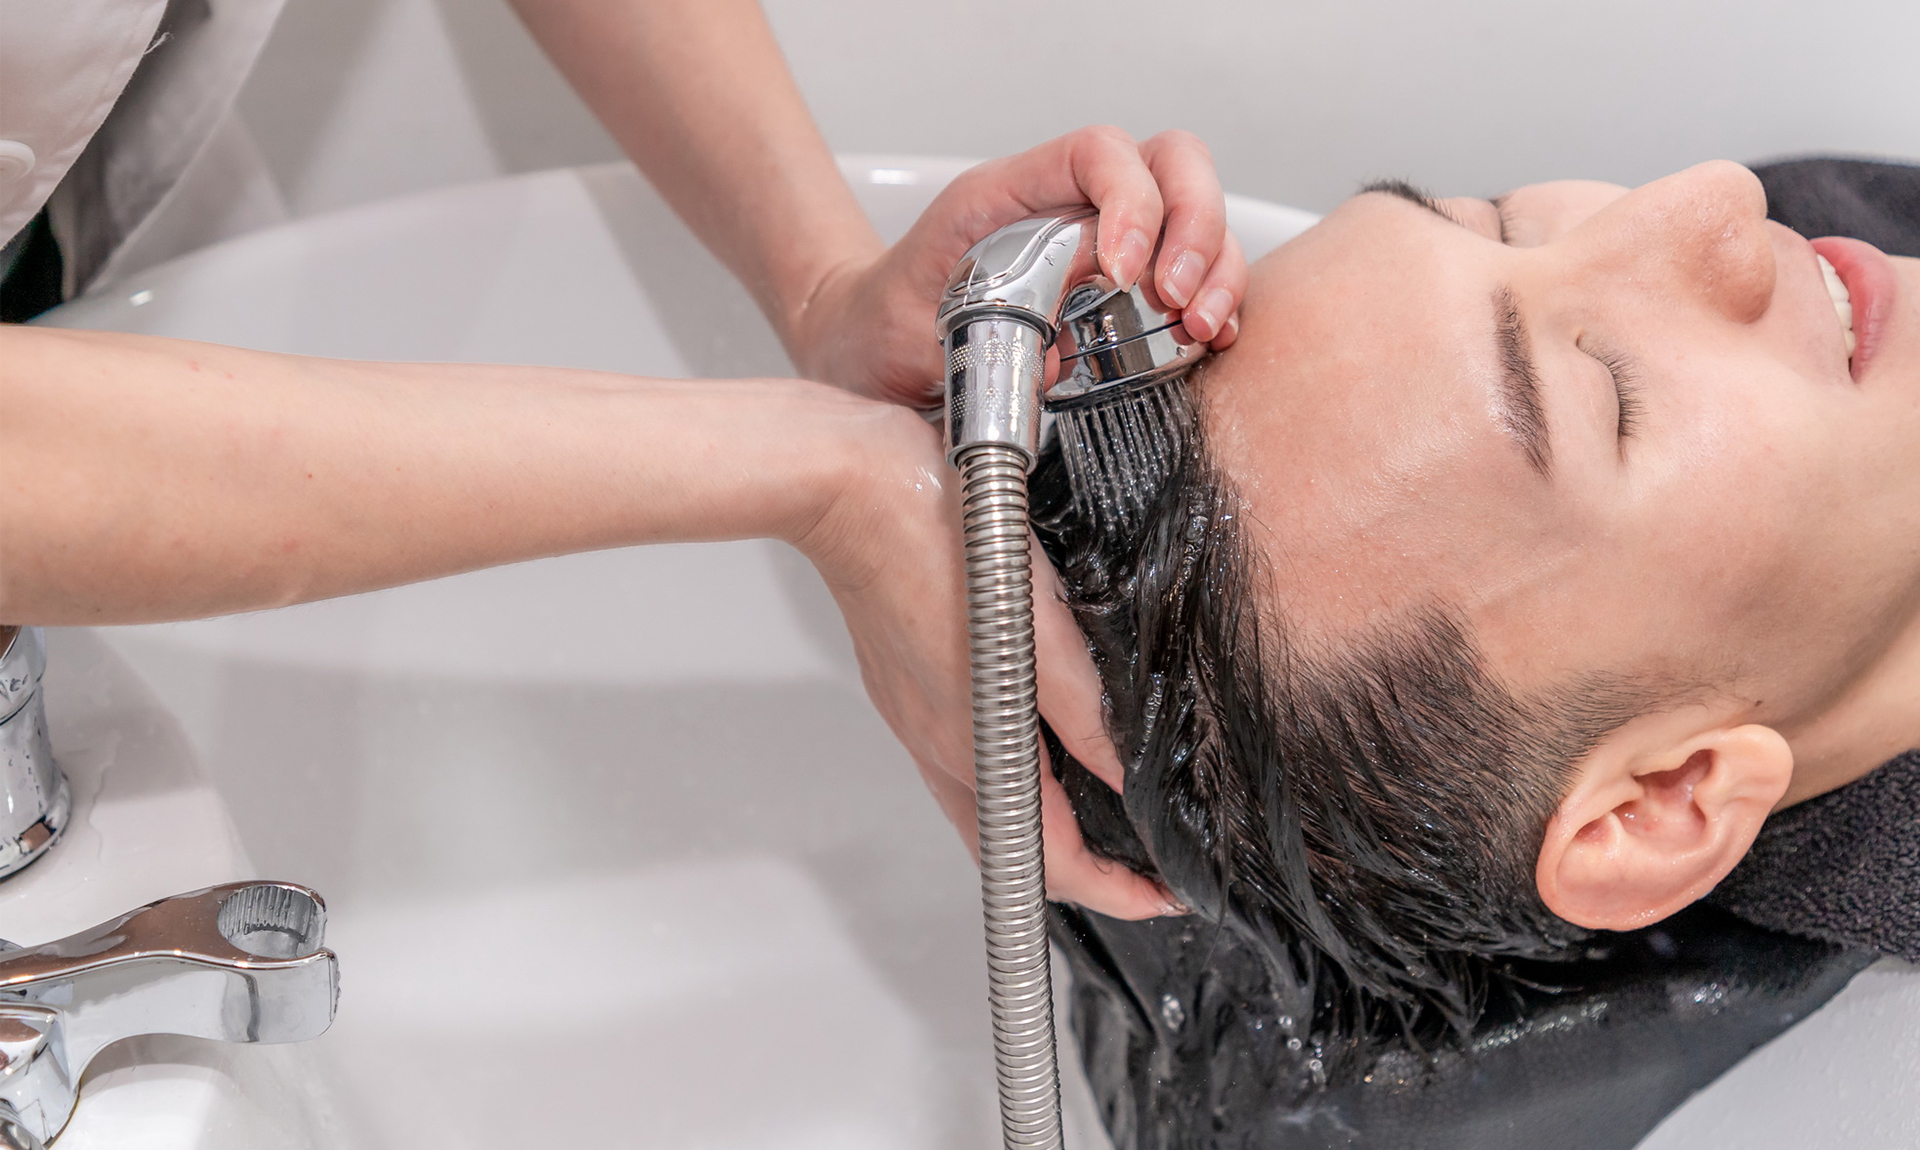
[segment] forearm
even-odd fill
[[[882,249],[807,110],[756,0],[512,0],[522,19],[609,131],[685,221],[751,291],[788,346],[811,294],[834,268],[874,258]]]
[[[638,543],[804,534],[831,504],[864,437],[891,413],[824,387],[793,381],[665,381],[550,369],[371,363],[300,358],[164,339],[8,327],[0,333],[0,623],[54,624],[152,621],[252,609],[337,595],[542,555]]]

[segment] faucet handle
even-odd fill
[[[274,1043],[314,1039],[331,1025],[338,1001],[338,959],[322,945],[325,905],[314,891],[289,883],[243,881],[159,900],[61,940],[0,953],[0,1147],[8,1147],[10,1124],[43,1141],[56,1137],[71,1116],[78,1084],[93,1056],[110,1043],[141,1034],[178,1034],[224,1041]]]

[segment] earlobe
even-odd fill
[[[1590,929],[1631,930],[1665,918],[1708,893],[1745,855],[1767,816],[1785,792],[1792,775],[1792,753],[1785,740],[1772,728],[1751,724],[1702,730],[1683,714],[1650,716],[1622,728],[1582,760],[1576,781],[1548,827],[1535,872],[1540,894],[1549,909],[1565,920]]]

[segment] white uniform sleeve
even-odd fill
[[[0,244],[14,236],[34,217],[85,148],[118,99],[150,44],[166,8],[166,0],[0,0]]]

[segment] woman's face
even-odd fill
[[[1718,161],[1633,189],[1581,181],[1532,185],[1492,202],[1457,198],[1426,205],[1388,191],[1361,194],[1255,266],[1239,344],[1216,361],[1202,383],[1215,459],[1241,490],[1274,583],[1271,600],[1309,637],[1331,642],[1415,606],[1442,600],[1464,610],[1496,672],[1523,691],[1596,672],[1726,686],[1756,720],[1793,733],[1879,665],[1920,604],[1920,284],[1913,264],[1851,241],[1807,241],[1765,218],[1764,192],[1746,168]],[[1815,253],[1831,260],[1852,295],[1854,355]]]

